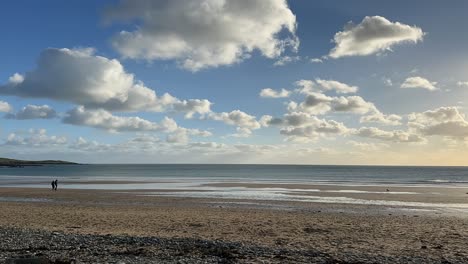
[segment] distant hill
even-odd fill
[[[77,164],[79,163],[67,162],[69,161],[53,160],[46,160],[36,161],[20,160],[4,158],[0,158],[0,166],[7,167],[11,167],[32,166],[53,165],[72,165]]]

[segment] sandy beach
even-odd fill
[[[96,235],[142,237],[154,237],[168,239],[191,239],[207,241],[220,241],[273,249],[294,250],[288,256],[289,262],[344,263],[383,263],[408,263],[408,259],[437,263],[463,263],[468,261],[468,218],[463,214],[449,214],[439,210],[409,207],[392,207],[379,205],[314,203],[283,201],[272,201],[145,196],[135,195],[138,191],[85,190],[63,189],[56,192],[38,188],[0,188],[0,227],[8,229],[18,229],[70,235]],[[456,189],[430,202],[461,202],[466,194],[461,190]],[[229,260],[236,262],[257,262],[246,254]],[[18,251],[10,252],[4,250],[0,255],[4,259],[18,255]],[[319,252],[321,257],[314,260],[303,252]],[[266,257],[269,262],[282,262],[277,259]],[[398,197],[393,199],[411,199],[403,195]],[[364,187],[368,192],[376,187]],[[351,195],[377,195],[360,193]],[[48,254],[46,249],[41,254]]]

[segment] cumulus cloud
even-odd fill
[[[64,123],[83,126],[87,126],[112,131],[163,131],[168,132],[175,131],[178,127],[176,122],[172,119],[166,117],[160,124],[137,117],[125,117],[115,116],[111,113],[102,109],[88,110],[81,106],[68,111],[63,120]]]
[[[192,118],[194,114],[198,113],[201,114],[207,113],[211,112],[211,102],[205,99],[204,100],[196,99],[192,99],[188,100],[185,100],[174,102],[173,106],[173,110],[177,112],[180,112],[185,113],[185,117],[188,118]]]
[[[16,84],[20,83],[24,81],[24,76],[20,75],[22,74],[16,73],[11,76],[10,76],[8,81],[12,84]]]
[[[305,112],[318,115],[324,114],[331,110],[331,103],[335,98],[324,95],[323,93],[309,92],[305,99],[302,103],[298,104],[294,102],[290,102],[288,106],[288,112]]]
[[[51,136],[47,135],[47,131],[44,129],[30,129],[26,135],[19,133],[10,133],[3,145],[10,145],[32,147],[57,146],[67,144],[67,138],[63,136]]]
[[[401,123],[402,117],[394,114],[386,115],[378,111],[374,113],[373,114],[361,117],[360,120],[361,123],[375,123],[385,125],[389,125],[394,126],[401,125]]]
[[[298,89],[296,89],[296,92],[298,92],[302,94],[307,94],[311,92],[317,92],[319,91],[317,87],[317,89],[314,89],[316,84],[315,85],[315,81],[302,79],[303,80],[299,80],[294,83],[297,88],[298,86]]]
[[[285,98],[290,96],[291,92],[285,89],[281,89],[280,91],[274,90],[270,88],[264,88],[266,89],[262,89],[260,93],[260,96],[266,98]]]
[[[5,117],[9,119],[16,119],[20,120],[33,119],[49,119],[56,118],[57,114],[55,110],[49,106],[47,105],[37,106],[39,105],[27,105],[20,110],[15,114],[11,113],[6,115]]]
[[[354,131],[354,134],[360,137],[362,137],[382,140],[385,141],[389,141],[399,143],[421,143],[426,142],[424,138],[417,134],[415,134],[405,131],[399,130],[387,131],[374,127],[363,127]]]
[[[438,88],[434,86],[437,85],[437,82],[431,82],[428,80],[424,78],[419,76],[414,76],[416,77],[410,77],[405,80],[401,86],[401,88],[420,88],[429,90],[433,91],[438,89]]]
[[[0,112],[4,112],[4,113],[6,112],[7,113],[12,111],[12,107],[11,106],[8,102],[0,101]]]
[[[339,94],[356,93],[359,87],[350,85],[334,80],[326,80],[317,78],[314,80],[300,80],[295,82],[295,85],[300,88],[297,90],[299,93],[306,94],[313,92],[324,91],[334,91]]]
[[[256,119],[256,117],[248,114],[239,110],[235,110],[230,112],[212,113],[208,114],[208,119],[225,122],[224,123],[226,124],[236,126],[241,128],[254,129],[258,129],[262,126],[261,125]]]
[[[185,113],[189,117],[196,113],[203,114],[210,111],[211,103],[207,100],[192,99],[188,100],[180,100],[166,93],[160,96],[156,95],[155,91],[147,87],[141,82],[135,79],[133,74],[127,73],[119,61],[95,55],[93,49],[57,49],[51,48],[43,51],[39,58],[36,69],[27,73],[21,78],[13,76],[7,84],[0,86],[0,94],[13,95],[24,97],[46,98],[50,99],[70,102],[90,108],[101,108],[111,111],[153,111],[157,112],[168,111],[176,111]]]
[[[359,114],[363,114],[376,111],[376,108],[374,104],[366,101],[361,97],[359,96],[351,96],[347,97],[338,97],[333,99],[332,103],[332,107],[334,111],[341,112],[350,112]]]
[[[287,136],[287,140],[292,141],[309,141],[318,139],[320,137],[327,137],[331,135],[345,135],[350,131],[343,123],[332,120],[319,119],[318,117],[308,115],[304,113],[294,113],[286,116],[282,121],[282,125],[286,126],[280,129],[280,134]]]
[[[464,114],[459,111],[457,107],[441,107],[434,110],[431,110],[420,113],[413,113],[408,116],[409,121],[408,125],[416,131],[424,135],[432,136],[434,135],[445,136],[464,140],[464,139],[468,138],[468,122]]]
[[[421,28],[400,23],[401,22],[392,22],[381,16],[366,16],[362,21],[362,22],[356,25],[350,21],[344,28],[344,30],[335,34],[333,41],[336,45],[330,52],[328,56],[332,58],[337,58],[349,56],[364,56],[386,51],[390,49],[397,44],[406,43],[416,43],[423,40],[424,33]]]
[[[334,123],[334,121],[329,121],[323,120],[318,118],[312,114],[303,112],[291,112],[293,113],[288,113],[283,116],[283,118],[275,118],[271,116],[263,116],[261,119],[263,126],[273,126],[277,125],[291,127],[299,127],[308,125],[317,127],[326,125],[330,123]]]
[[[333,120],[327,120],[318,118],[312,114],[301,112],[294,112],[292,113],[284,114],[283,118],[274,118],[270,116],[265,116],[261,118],[262,122],[265,122],[265,126],[280,125],[288,128],[285,130],[290,130],[297,127],[313,127],[315,132],[322,133],[332,133],[345,134],[348,130],[343,123],[337,122]]]
[[[143,132],[148,131],[170,133],[172,134],[168,136],[168,142],[184,142],[188,141],[188,135],[205,136],[211,136],[211,132],[195,129],[191,129],[180,127],[173,119],[166,117],[158,123],[149,121],[138,117],[126,117],[116,116],[109,112],[102,109],[98,109],[88,110],[81,106],[68,111],[62,121],[67,124],[83,126],[87,126],[99,129],[116,132]]]
[[[315,79],[315,81],[322,89],[327,90],[333,90],[337,92],[338,93],[356,93],[359,87],[355,86],[351,86],[347,84],[332,80]]]
[[[288,6],[286,0],[256,0],[248,1],[226,0],[221,1],[205,0],[167,0],[159,1],[145,0],[139,1],[123,0],[118,5],[106,10],[105,19],[109,21],[139,22],[139,27],[133,31],[122,31],[112,38],[112,46],[125,57],[134,59],[157,60],[176,60],[183,68],[195,71],[206,68],[232,64],[237,63],[249,57],[254,50],[258,50],[263,55],[269,58],[279,57],[288,47],[296,51],[300,42],[295,34],[296,28],[296,18]]]
[[[288,110],[291,112],[306,112],[312,114],[321,115],[325,114],[330,111],[339,112],[346,112],[358,114],[377,113],[378,111],[374,104],[370,102],[365,101],[362,97],[358,96],[349,96],[331,97],[318,92],[308,92],[307,96],[303,102],[299,104],[293,102],[288,105]]]

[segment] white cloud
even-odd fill
[[[356,93],[359,87],[355,86],[351,86],[347,84],[332,80],[315,79],[315,81],[322,89],[327,90],[333,90],[337,92],[338,93]]]
[[[382,79],[385,85],[390,87],[393,86],[393,83],[391,79],[389,78],[384,78]]]
[[[16,73],[11,76],[10,76],[8,81],[12,84],[16,84],[20,83],[24,81],[24,76],[20,75],[22,74]]]
[[[350,96],[330,97],[318,92],[308,92],[304,102],[298,104],[293,102],[288,105],[288,111],[293,112],[306,112],[312,114],[321,115],[325,114],[330,111],[339,112],[348,112],[358,114],[377,113],[378,111],[374,104],[370,102],[365,101],[362,97],[358,96]]]
[[[302,79],[295,82],[295,86],[300,87],[295,91],[303,94],[307,94],[314,91],[314,88],[317,88],[315,91],[316,93],[318,90],[318,88],[315,83],[315,81]]]
[[[90,108],[103,108],[109,111],[153,111],[157,112],[168,111],[174,111],[183,112],[190,117],[195,113],[203,114],[209,112],[210,104],[209,100],[199,100],[195,99],[185,100],[180,100],[167,93],[161,96],[157,96],[154,90],[147,87],[141,82],[134,79],[134,75],[126,72],[119,61],[95,55],[93,49],[55,49],[51,48],[43,51],[40,55],[36,69],[25,74],[21,82],[10,82],[4,85],[0,85],[0,94],[13,95],[24,97],[37,97],[70,102]]]
[[[459,87],[468,87],[468,81],[458,81],[457,84]]]
[[[468,136],[468,122],[464,114],[460,113],[457,107],[441,107],[434,110],[426,111],[422,113],[413,113],[408,116],[409,121],[408,125],[416,131],[422,134],[432,136],[434,135],[445,136],[465,140]]]
[[[205,68],[237,63],[249,57],[254,50],[258,50],[263,55],[269,58],[275,58],[281,55],[288,46],[295,52],[300,42],[295,34],[296,28],[296,18],[288,6],[286,0],[256,0],[248,1],[226,0],[221,1],[205,0],[170,0],[156,1],[148,0],[138,1],[124,0],[118,5],[107,10],[105,16],[107,21],[141,22],[138,28],[132,32],[122,31],[112,39],[112,46],[126,58],[153,60],[177,60],[183,68],[195,71]]]
[[[390,125],[394,126],[401,125],[401,123],[402,117],[394,114],[386,115],[380,112],[377,112],[370,115],[361,117],[360,120],[361,123],[375,123],[385,125]]]
[[[201,136],[203,137],[212,136],[211,132],[202,130],[184,128],[179,126],[173,119],[166,117],[158,123],[149,121],[138,117],[124,117],[116,116],[107,111],[101,109],[89,110],[81,106],[67,112],[67,114],[63,119],[64,123],[82,126],[86,126],[116,132],[142,132],[146,131],[170,133],[167,137],[167,142],[187,142],[189,135]]]
[[[241,138],[251,137],[252,133],[251,129],[238,127],[236,129],[237,132],[229,136]]]
[[[329,57],[333,58],[337,58],[349,56],[364,56],[390,50],[394,45],[407,42],[416,43],[422,41],[424,34],[421,28],[415,26],[411,26],[397,22],[392,22],[381,16],[366,16],[361,23],[356,25],[351,22],[346,25],[343,30],[335,34],[333,41],[336,45],[329,53]]]
[[[13,145],[31,147],[35,147],[54,146],[63,145],[67,143],[67,138],[63,136],[48,136],[46,129],[30,129],[25,136],[19,133],[10,133],[3,145]]]
[[[282,56],[272,65],[277,66],[284,66],[291,63],[296,62],[301,60],[302,59],[298,56]]]
[[[316,63],[323,63],[323,60],[319,58],[313,58],[309,60],[311,61],[309,62]]]
[[[386,131],[378,128],[372,127],[363,127],[354,131],[354,134],[360,137],[370,138],[400,143],[421,143],[425,142],[425,139],[419,135],[404,131],[400,130]]]
[[[279,126],[295,127],[312,126],[317,128],[322,127],[328,127],[333,126],[342,128],[343,131],[347,131],[346,130],[342,123],[337,122],[333,120],[326,120],[320,119],[313,115],[308,113],[302,112],[293,112],[291,113],[285,114],[283,118],[274,118],[271,116],[263,116],[260,122],[264,123],[264,126],[281,125]]]
[[[266,88],[261,90],[260,95],[261,97],[270,98],[285,98],[290,96],[291,92],[285,89],[281,89],[280,91],[274,90],[270,88]]]
[[[112,145],[108,144],[103,144],[96,141],[91,141],[86,139],[82,137],[78,137],[73,143],[69,144],[69,148],[75,150],[77,150],[87,152],[91,152],[95,153],[97,152],[112,151],[113,147]]]
[[[173,119],[165,118],[160,124],[137,117],[121,117],[112,115],[110,112],[100,109],[92,110],[88,110],[81,106],[68,111],[63,120],[64,123],[83,126],[87,126],[112,131],[161,131],[170,132],[175,131],[178,127],[177,123]]]
[[[316,81],[310,80],[300,80],[295,82],[296,86],[300,88],[295,91],[303,94],[307,94],[313,92],[318,92],[319,90],[326,91],[334,91],[339,94],[354,93],[358,92],[358,87],[350,85],[334,80],[326,80],[318,78],[314,80]]]
[[[6,112],[7,113],[12,111],[12,107],[11,106],[8,102],[0,101],[0,112],[4,112],[4,113]]]
[[[411,77],[407,78],[401,86],[401,88],[420,88],[429,90],[433,91],[438,89],[438,88],[434,86],[437,85],[437,82],[431,82],[428,80],[424,78],[419,76],[414,76],[416,77]]]
[[[189,137],[187,133],[183,130],[180,130],[176,132],[168,135],[167,134],[166,141],[166,142],[173,143],[185,144],[189,141]]]
[[[283,118],[274,118],[273,116],[267,115],[261,117],[260,122],[265,127],[278,125],[285,126],[301,126],[306,124],[310,121],[312,117],[316,119],[315,115],[314,117],[310,114],[302,112],[294,112],[286,114],[285,114]]]
[[[350,112],[359,114],[363,114],[371,112],[375,112],[377,111],[375,105],[372,103],[365,101],[362,97],[358,96],[350,96],[348,97],[337,97],[333,99],[332,104],[332,109],[337,112]]]
[[[211,113],[207,115],[208,119],[219,121],[221,121],[229,125],[238,126],[236,127],[251,129],[258,129],[261,127],[260,123],[256,120],[255,116],[253,116],[239,110],[235,110],[228,113],[227,112],[217,113]]]
[[[178,101],[173,104],[173,109],[177,112],[181,112],[186,113],[185,116],[187,118],[192,118],[194,114],[198,113],[201,114],[207,113],[211,112],[210,108],[212,103],[205,99],[204,100],[196,99],[189,99],[191,100],[186,100]]]
[[[309,92],[303,102],[299,104],[292,102],[288,105],[288,111],[293,112],[297,111],[302,112],[306,112],[312,114],[321,115],[326,113],[331,110],[331,103],[335,98],[324,95],[323,93]]]
[[[55,110],[49,106],[47,105],[37,106],[39,105],[27,105],[20,110],[15,114],[11,113],[6,115],[6,118],[13,119],[23,120],[30,119],[49,119],[56,118],[57,114]]]
[[[345,135],[350,131],[343,123],[332,120],[319,119],[314,116],[308,116],[303,113],[296,113],[285,116],[283,120],[282,124],[287,126],[280,129],[280,134],[287,136],[287,140],[292,141],[311,141],[316,140],[320,137],[326,137],[332,135]]]

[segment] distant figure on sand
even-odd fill
[[[55,187],[55,191],[57,191],[58,184],[58,180],[56,179],[54,182]]]
[[[53,190],[57,189],[55,187],[55,181],[54,180],[51,182],[52,190]]]

